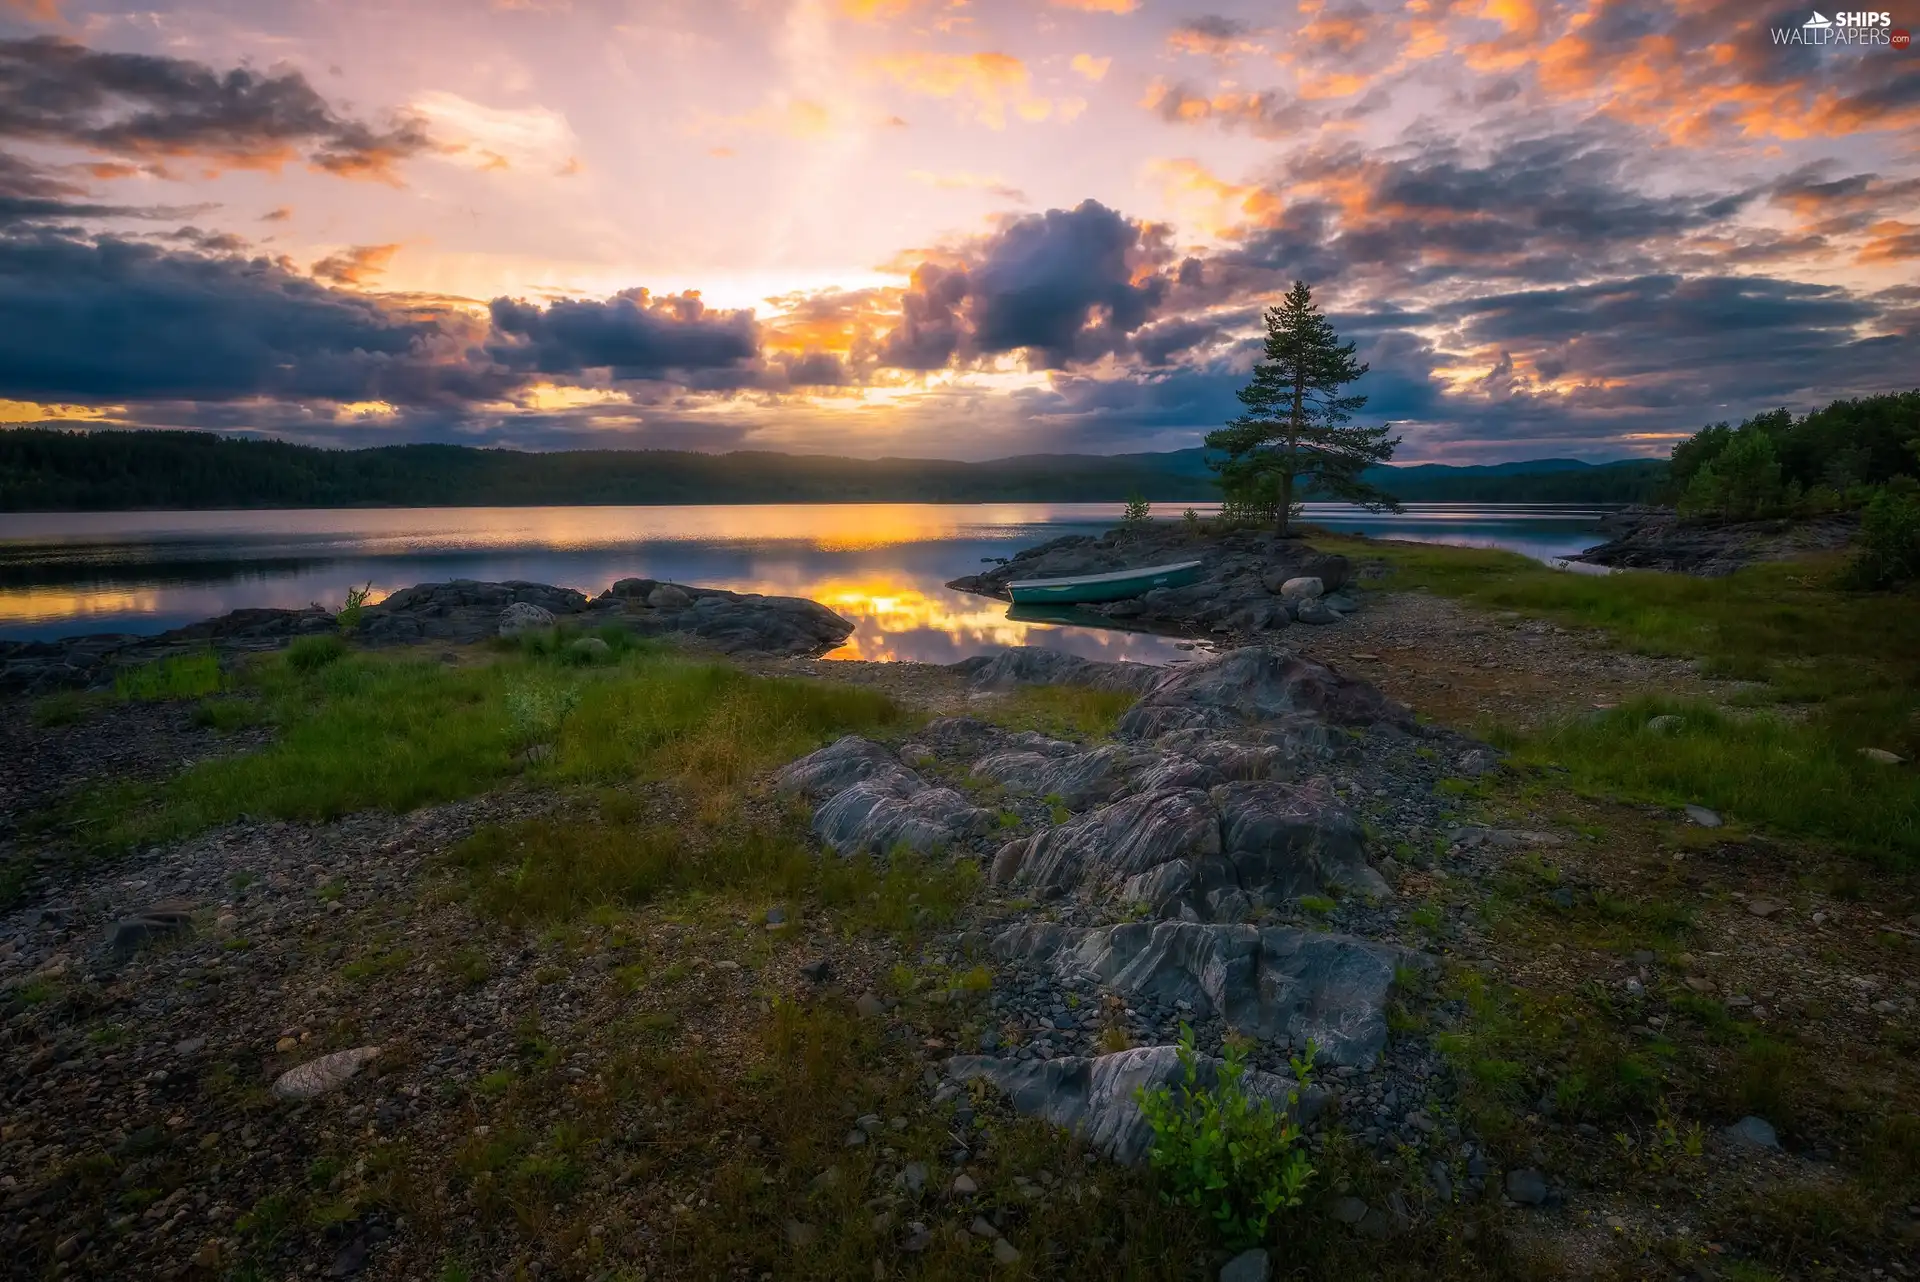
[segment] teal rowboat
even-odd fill
[[[1201,573],[1201,561],[1188,561],[1091,575],[1012,581],[1007,585],[1014,603],[1022,605],[1096,603],[1122,600],[1138,596],[1152,589],[1186,586],[1198,581]]]

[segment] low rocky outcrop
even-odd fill
[[[1310,724],[1344,727],[1389,726],[1406,730],[1413,725],[1412,713],[1367,682],[1346,677],[1331,668],[1280,650],[1255,645],[1170,669],[1119,722],[1122,736],[1153,739],[1174,731],[1257,730],[1286,739],[1290,730],[1311,740]]]
[[[1093,619],[1128,620],[1146,626],[1189,632],[1263,634],[1296,623],[1331,623],[1357,605],[1352,598],[1335,594],[1352,579],[1352,567],[1344,556],[1320,552],[1298,538],[1280,538],[1271,531],[1244,529],[1209,535],[1190,531],[1181,523],[1157,521],[1138,527],[1121,527],[1100,538],[1084,535],[1066,536],[1027,549],[990,570],[950,581],[951,588],[1011,601],[1010,581],[1101,573],[1192,560],[1202,562],[1201,580],[1187,587],[1157,589],[1128,600],[1077,607]],[[1284,591],[1289,581],[1318,580],[1321,592]]]
[[[1279,907],[1308,894],[1337,889],[1385,898],[1391,891],[1365,860],[1363,834],[1356,820],[1338,804],[1324,780],[1302,784],[1265,781],[1224,784],[1210,790],[1172,788],[1138,793],[1005,845],[993,860],[992,875],[995,884],[1020,884],[1045,899],[1075,892],[1091,900],[1146,905],[1155,916],[1234,922],[1263,907]]]
[[[938,851],[987,834],[995,820],[994,813],[976,806],[953,789],[930,784],[883,746],[850,735],[784,768],[775,778],[776,787],[806,794],[816,801],[811,828],[825,845],[846,856],[872,851],[883,854],[902,847],[923,853]]]
[[[991,949],[1001,960],[1048,969],[1067,984],[1095,985],[1128,998],[1148,999],[1190,1010],[1199,1020],[1218,1016],[1243,1034],[1302,1050],[1310,1040],[1316,1048],[1316,1063],[1359,1066],[1372,1064],[1387,1038],[1386,1006],[1397,966],[1426,964],[1422,954],[1350,936],[1295,928],[1163,921],[1084,929],[1042,922],[1014,927],[994,939]]]
[[[1721,577],[1756,561],[1786,560],[1846,547],[1858,533],[1859,518],[1857,513],[1833,513],[1810,518],[1785,518],[1732,522],[1682,519],[1673,509],[1636,506],[1608,515],[1601,528],[1614,537],[1569,559],[1617,568],[1650,569],[1686,573],[1702,577]]]
[[[1017,1111],[1080,1134],[1097,1151],[1128,1165],[1145,1159],[1153,1134],[1137,1101],[1136,1092],[1181,1084],[1185,1077],[1176,1046],[1166,1045],[1126,1050],[1094,1057],[1063,1057],[1045,1061],[1006,1060],[984,1055],[954,1056],[946,1062],[947,1075],[958,1082],[985,1080],[1006,1096]],[[1297,1094],[1296,1114],[1302,1121],[1310,1120],[1324,1104],[1325,1094],[1313,1087],[1301,1093],[1291,1079],[1252,1068],[1241,1079],[1248,1096],[1285,1112]],[[1203,1055],[1196,1057],[1196,1079],[1201,1088],[1211,1089],[1218,1081],[1219,1060]]]
[[[971,687],[978,690],[1003,690],[1022,685],[1074,685],[1100,689],[1142,692],[1150,688],[1167,673],[1164,667],[1128,662],[1105,662],[1032,646],[1015,646],[991,656],[976,656],[950,666],[967,676]]]
[[[613,624],[643,636],[689,636],[705,647],[737,655],[814,655],[835,648],[851,634],[853,625],[816,602],[658,583],[634,578],[593,599],[573,589],[520,581],[494,583],[468,580],[423,584],[400,590],[362,612],[350,640],[368,646],[428,643],[467,644],[561,622],[589,629]],[[245,609],[149,637],[107,634],[43,642],[0,642],[0,691],[37,691],[104,683],[120,669],[208,648],[227,654],[276,649],[299,637],[339,631],[336,616],[316,605],[301,610]]]
[[[1070,744],[1058,744],[1058,750],[1023,748],[991,754],[973,765],[973,775],[999,783],[1012,793],[1055,798],[1073,810],[1111,799],[1135,784],[1138,773],[1164,768],[1166,761],[1155,754],[1112,744],[1081,752]]]

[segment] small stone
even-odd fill
[[[855,1128],[846,1135],[843,1146],[851,1148],[861,1146],[867,1143],[868,1136],[865,1131]]]
[[[768,925],[781,925],[787,922],[787,913],[784,907],[776,905],[767,910],[765,919]]]
[[[1349,1224],[1358,1224],[1364,1217],[1368,1210],[1367,1204],[1358,1197],[1348,1195],[1337,1198],[1329,1204],[1327,1212],[1330,1217],[1339,1222]]]
[[[1859,750],[1861,756],[1875,763],[1885,765],[1899,765],[1905,760],[1898,755],[1883,749],[1872,747],[1867,747]]]
[[[1747,910],[1750,914],[1765,919],[1782,911],[1787,907],[1783,902],[1761,896],[1748,901]]]
[[[966,1197],[972,1196],[978,1192],[977,1182],[969,1175],[963,1172],[955,1177],[952,1186],[952,1191],[955,1196]]]
[[[1384,1239],[1391,1235],[1395,1227],[1393,1219],[1384,1211],[1378,1208],[1370,1208],[1355,1227],[1357,1233],[1368,1238],[1378,1240]]]
[[[1749,1115],[1723,1130],[1723,1134],[1731,1143],[1776,1150],[1780,1147],[1775,1130],[1771,1124],[1757,1116]]]
[[[1242,1252],[1224,1265],[1218,1276],[1219,1282],[1268,1282],[1271,1275],[1271,1265],[1267,1250],[1254,1248]]]
[[[1716,811],[1694,804],[1688,804],[1683,808],[1688,819],[1699,826],[1710,828],[1717,828],[1723,825],[1722,817]]]
[[[1444,1162],[1436,1160],[1430,1164],[1428,1174],[1438,1200],[1443,1203],[1450,1203],[1453,1199],[1453,1188],[1448,1167]]]
[[[56,1258],[61,1261],[70,1261],[78,1255],[83,1241],[80,1236],[76,1234],[68,1237],[59,1242],[55,1249]]]
[[[367,1253],[367,1241],[363,1238],[355,1238],[344,1246],[335,1256],[328,1275],[336,1278],[353,1276],[361,1272],[365,1265]]]
[[[813,983],[825,983],[833,974],[831,962],[825,958],[818,958],[803,963],[798,969],[802,977]]]
[[[1000,1237],[999,1230],[982,1216],[976,1216],[968,1229],[973,1235],[983,1239],[991,1240]]]
[[[1662,714],[1649,719],[1645,724],[1645,728],[1648,732],[1659,735],[1672,735],[1684,728],[1684,718],[1675,714]]]
[[[814,1192],[825,1192],[838,1186],[842,1175],[841,1169],[835,1164],[824,1169],[811,1180],[811,1187]]]
[[[207,1037],[194,1037],[183,1040],[175,1045],[175,1053],[183,1057],[189,1057],[197,1054],[207,1046]]]
[[[1022,1254],[1004,1237],[994,1239],[992,1247],[992,1253],[996,1262],[1002,1265],[1010,1265],[1018,1262]]]
[[[886,1011],[885,1005],[874,993],[864,993],[857,999],[855,1004],[857,1013],[863,1017],[870,1018],[876,1018],[884,1015]]]
[[[805,1249],[818,1240],[819,1231],[816,1226],[796,1220],[789,1219],[785,1224],[785,1234],[789,1245],[796,1249]]]
[[[903,1250],[916,1253],[923,1251],[932,1243],[932,1233],[923,1222],[910,1222],[907,1226],[907,1233],[901,1244]]]
[[[220,1244],[217,1239],[208,1239],[197,1251],[193,1261],[196,1267],[206,1270],[216,1269],[220,1262],[221,1255]]]
[[[904,1190],[909,1196],[918,1197],[925,1187],[929,1174],[927,1166],[921,1162],[909,1162],[895,1178],[895,1187]]]
[[[380,1054],[379,1047],[361,1047],[329,1054],[288,1070],[277,1079],[272,1088],[274,1094],[282,1099],[299,1100],[315,1098],[338,1088],[358,1073],[362,1067]]]
[[[1507,1196],[1520,1205],[1538,1206],[1545,1202],[1547,1195],[1547,1186],[1543,1174],[1537,1170],[1528,1168],[1509,1172],[1506,1177],[1505,1186]]]

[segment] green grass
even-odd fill
[[[1065,686],[1019,686],[1003,700],[987,703],[974,714],[1012,730],[1035,730],[1055,737],[1096,738],[1111,735],[1121,716],[1139,700],[1137,693]]]
[[[1566,769],[1575,788],[1673,805],[1696,803],[1776,831],[1825,839],[1895,867],[1912,867],[1920,858],[1920,779],[1909,766],[1890,767],[1865,759],[1824,720],[1795,721],[1769,712],[1733,716],[1706,703],[1651,698],[1636,700],[1599,715],[1566,723],[1515,744],[1516,760]],[[1645,728],[1651,717],[1670,714],[1683,718],[1678,731],[1658,735]]]
[[[73,724],[82,720],[97,700],[78,690],[61,690],[42,697],[34,702],[31,713],[32,722],[36,727],[47,728]]]
[[[749,675],[729,666],[634,650],[603,666],[579,667],[545,654],[509,653],[488,664],[454,667],[412,656],[347,653],[319,666],[297,666],[290,652],[260,659],[243,675],[244,682],[278,732],[273,744],[257,752],[199,763],[163,785],[109,785],[82,798],[76,816],[93,844],[107,849],[171,839],[246,816],[320,821],[369,807],[398,811],[474,794],[522,770],[555,783],[614,783],[636,778],[672,779],[714,807],[728,806],[744,781],[843,733],[868,732],[902,723],[906,715],[881,694],[829,683]],[[195,660],[139,680],[136,689],[206,692],[207,678],[219,674]],[[530,766],[517,757],[537,744],[547,750]]]
[[[115,677],[114,692],[121,699],[135,701],[199,698],[217,693],[225,688],[226,681],[217,657],[212,651],[202,651],[152,662],[124,670]]]
[[[1890,867],[1912,867],[1920,851],[1920,713],[1920,592],[1858,593],[1839,590],[1837,560],[1759,564],[1717,580],[1641,571],[1593,577],[1556,571],[1514,554],[1487,550],[1393,545],[1334,538],[1325,546],[1387,561],[1389,589],[1434,591],[1489,609],[1509,610],[1605,632],[1629,651],[1698,658],[1705,675],[1760,683],[1740,699],[1762,715],[1731,715],[1702,703],[1651,699],[1505,742],[1521,760],[1564,767],[1576,788],[1668,804],[1697,803],[1749,824],[1830,841]],[[1655,736],[1643,730],[1648,718],[1668,711],[1686,719],[1677,735]],[[1866,747],[1895,752],[1910,764],[1884,767],[1860,757]]]

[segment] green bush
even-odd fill
[[[1902,478],[1876,491],[1863,512],[1859,551],[1849,569],[1849,578],[1858,586],[1873,588],[1889,587],[1920,579],[1920,485],[1907,478]]]
[[[1126,497],[1122,520],[1129,525],[1143,524],[1149,520],[1150,512],[1150,503],[1138,490],[1134,490]]]
[[[286,662],[295,672],[308,673],[316,671],[342,658],[347,652],[347,645],[340,636],[333,634],[315,634],[296,638],[289,646],[286,653]]]
[[[202,697],[219,692],[225,685],[225,678],[216,655],[210,651],[201,651],[149,663],[122,671],[115,679],[115,694],[123,700],[148,701]]]
[[[1290,1114],[1307,1082],[1315,1049],[1310,1041],[1304,1057],[1291,1061],[1298,1086],[1289,1093],[1286,1111],[1265,1100],[1250,1100],[1241,1083],[1246,1070],[1244,1050],[1230,1044],[1211,1088],[1201,1087],[1192,1029],[1183,1023],[1178,1055],[1185,1075],[1179,1090],[1165,1086],[1135,1094],[1155,1135],[1148,1159],[1163,1183],[1165,1200],[1203,1212],[1229,1246],[1248,1246],[1263,1240],[1271,1218],[1283,1209],[1297,1208],[1314,1170],[1309,1164],[1298,1127]]]
[[[341,633],[346,634],[357,630],[360,625],[366,604],[371,594],[371,582],[361,588],[348,588],[343,608],[336,613],[335,620]]]

